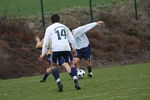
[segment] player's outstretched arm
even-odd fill
[[[82,26],[78,27],[77,28],[72,30],[73,33],[75,37],[78,36],[79,36],[87,32],[93,28],[97,25],[100,25],[104,23],[103,21],[96,21],[98,22],[93,22]]]
[[[94,22],[87,24],[76,28],[72,30],[74,37],[79,36],[86,33],[87,32],[97,25],[97,22]]]

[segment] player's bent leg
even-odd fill
[[[52,67],[50,66],[51,67],[47,68],[46,72],[51,73]]]
[[[77,76],[77,72],[76,67],[73,66],[73,63],[68,63],[70,64],[66,63],[63,63],[62,65],[70,75],[72,79],[76,79],[78,78],[74,76]],[[71,66],[71,67],[70,68],[70,66]]]
[[[91,61],[86,60],[85,63],[86,67],[87,65],[88,73],[88,77],[91,78],[93,77],[92,68],[93,65]]]
[[[75,57],[74,59],[73,57],[73,64],[76,65],[79,63],[80,59],[80,58]]]
[[[73,63],[74,65],[77,69],[81,69],[80,68],[79,64],[78,64],[81,59],[76,57],[73,59]]]
[[[77,72],[75,65],[74,67],[73,58],[71,52],[64,52],[64,54],[62,58],[61,59],[63,62],[63,58],[65,62],[62,64],[60,64],[64,66],[65,64],[65,68],[70,75],[74,82],[75,87],[77,90],[81,89],[79,85],[78,86]],[[72,67],[71,68],[71,66],[72,66]]]
[[[47,78],[48,77],[50,72],[51,72],[51,67],[49,67],[45,73],[43,77],[40,81],[41,82],[45,82]]]
[[[63,63],[62,65],[68,73],[71,73],[71,69],[68,63]]]
[[[49,75],[48,71],[47,73],[46,71],[43,77],[40,81],[41,82],[45,82],[47,78]]]

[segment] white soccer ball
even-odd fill
[[[84,78],[85,74],[85,71],[81,69],[77,71],[77,76],[79,79]]]

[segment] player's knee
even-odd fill
[[[51,66],[51,70],[52,69],[58,68],[55,66]]]
[[[50,67],[45,71],[49,73],[51,72],[51,67]]]
[[[72,62],[67,63],[70,65],[68,66],[72,66],[76,65]]]
[[[77,63],[81,60],[78,58],[74,58],[73,62],[75,63],[73,64],[79,64]]]

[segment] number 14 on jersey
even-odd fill
[[[66,30],[64,29],[59,29],[61,30],[56,30],[55,33],[57,34],[58,40],[61,40],[62,38],[66,39],[67,35]]]

